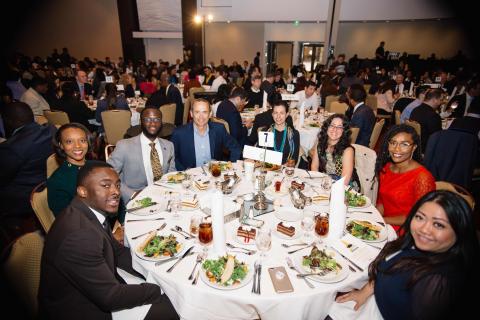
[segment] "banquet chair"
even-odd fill
[[[36,319],[38,312],[38,291],[40,279],[40,274],[41,258],[44,246],[44,237],[38,232],[33,232],[25,234],[16,240],[12,245],[10,253],[6,261],[3,266],[3,270],[6,278],[10,283],[17,296],[23,303],[32,319]]]
[[[351,133],[350,142],[352,144],[354,144],[355,143],[359,133],[359,128],[357,127],[354,127],[350,128]]]
[[[46,162],[47,172],[47,178],[48,178],[52,175],[54,171],[58,169],[60,165],[57,158],[56,154],[53,154],[48,157]]]
[[[43,125],[47,123],[48,123],[48,119],[45,116],[41,115],[35,115],[35,122],[39,124],[39,125]]]
[[[104,127],[105,133],[105,139],[106,143],[114,145],[118,142],[117,141],[122,139],[125,133],[131,125],[130,118],[131,120],[131,112],[126,110],[109,110],[101,113],[102,121]]]
[[[50,209],[48,205],[48,196],[46,184],[44,181],[34,188],[31,194],[30,200],[31,204],[37,218],[42,226],[45,233],[47,233],[51,227],[55,219],[55,217],[53,213]]]
[[[378,183],[377,179],[374,179],[375,173],[375,164],[377,156],[375,151],[367,147],[360,145],[356,144],[352,144],[355,150],[355,167],[360,181],[361,191],[363,194],[370,198],[373,204],[377,203],[376,202],[378,189]]]
[[[381,119],[375,123],[370,139],[369,147],[372,149],[374,149],[376,145],[383,127],[385,122],[385,119]]]
[[[366,99],[365,104],[371,108],[375,115],[377,114],[377,98],[376,96],[371,94],[367,94],[367,95]]]
[[[161,108],[159,108],[162,113],[162,123],[167,123],[174,124],[175,122],[176,103],[172,103],[170,104],[166,104],[159,107]]]
[[[345,113],[348,108],[348,104],[344,103],[337,101],[332,101],[330,105],[330,110],[329,112],[342,114],[346,114]]]
[[[437,181],[435,182],[436,186],[436,190],[447,190],[455,193],[462,197],[464,199],[465,199],[468,204],[471,208],[473,210],[475,206],[475,201],[473,196],[465,189],[459,185],[450,182],[444,181]]]
[[[414,128],[420,138],[421,138],[421,124],[416,121],[410,120],[406,119],[408,120],[405,120],[405,124],[406,124]]]
[[[189,89],[189,93],[188,97],[192,99],[194,99],[194,94],[197,92],[204,92],[205,90],[205,88],[201,87],[193,87]]]
[[[400,125],[401,123],[400,119],[401,115],[401,114],[400,110],[394,110],[395,124],[396,125]]]
[[[325,110],[329,112],[330,112],[331,103],[334,101],[338,101],[340,96],[338,95],[330,95],[326,97],[325,102]]]
[[[215,117],[211,117],[210,120],[214,122],[223,124],[224,125],[226,130],[228,134],[230,134],[229,125],[226,121],[220,118]]]
[[[191,104],[191,99],[187,98],[186,98],[184,102],[183,122],[181,123],[186,124],[188,122],[188,118],[190,110]]]
[[[44,115],[47,119],[49,124],[53,125],[57,125],[59,126],[70,123],[69,119],[68,114],[62,111],[56,111],[44,110]]]

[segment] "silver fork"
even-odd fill
[[[292,254],[296,252],[310,247],[315,245],[315,243],[308,245],[298,249],[286,252],[289,254]]]
[[[203,255],[204,254],[200,253],[197,255],[196,262],[190,275],[188,278],[188,280],[192,280],[197,266],[203,259]]]
[[[305,245],[304,243],[288,244],[282,243],[281,246],[285,248],[293,247],[294,246],[298,246]]]
[[[257,293],[256,284],[258,268],[258,261],[255,261],[254,268],[254,272],[252,284],[252,288],[251,292],[253,293]]]
[[[254,250],[241,247],[236,246],[230,243],[226,243],[227,246],[234,249],[239,249],[244,250],[248,252],[251,252],[255,253],[256,251]]]
[[[179,234],[185,238],[187,240],[191,239],[191,237],[187,236],[182,233],[178,231],[174,228],[171,228],[170,230]]]
[[[230,253],[239,253],[249,255],[253,255],[257,252],[255,251],[247,251],[249,252],[243,251],[235,250],[231,250],[227,252]]]
[[[302,272],[296,268],[293,263],[293,262],[290,257],[286,257],[287,264],[289,268],[295,271],[299,274]],[[310,288],[314,289],[315,287],[307,278],[303,278],[305,282]]]
[[[175,228],[178,231],[183,233],[188,236],[192,238],[194,238],[196,237],[192,234],[182,229],[180,226],[176,225]]]

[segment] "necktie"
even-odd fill
[[[162,167],[159,158],[159,156],[155,147],[155,143],[153,142],[151,143],[150,144],[151,148],[150,159],[154,178],[154,182],[160,179],[162,175]]]
[[[84,86],[82,83],[80,86],[80,94],[81,100],[84,100],[85,99],[85,95]]]
[[[102,225],[103,225],[103,227],[108,234],[112,233],[111,232],[110,224],[107,218],[105,218],[105,219]]]

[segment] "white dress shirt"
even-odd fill
[[[29,105],[32,110],[34,115],[43,115],[43,111],[46,110],[50,110],[50,107],[48,103],[37,91],[32,88],[29,88],[28,90],[24,92],[20,99],[20,101],[25,103]]]
[[[151,149],[150,144],[152,141],[147,138],[142,132],[140,138],[143,162],[148,185],[150,185],[154,183],[153,177],[153,173],[150,159]],[[163,168],[163,155],[161,146],[158,138],[153,141],[159,157],[160,163],[162,165],[162,169],[165,173],[165,168]]]
[[[319,100],[317,94],[314,92],[311,96],[307,98],[305,94],[305,90],[303,90],[295,93],[296,96],[298,100],[296,103],[292,102],[293,107],[297,106],[298,107],[299,107],[304,103],[305,110],[312,109],[316,110],[319,106]]]
[[[227,83],[223,76],[218,76],[220,77],[215,78],[209,91],[216,92],[217,92],[220,85],[225,84]]]
[[[102,226],[103,226],[104,220],[105,222],[106,217],[102,214],[89,206],[89,208],[94,214],[99,221]]]

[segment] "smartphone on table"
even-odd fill
[[[270,275],[272,283],[276,292],[279,293],[293,292],[294,290],[288,275],[285,269],[286,268],[282,266],[280,267],[273,267],[268,269],[268,271]]]

